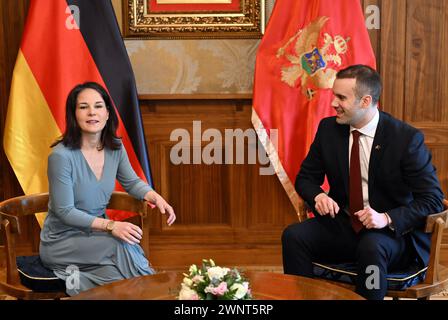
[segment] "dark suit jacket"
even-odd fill
[[[373,143],[370,157],[368,178],[369,190],[369,202],[371,207],[379,213],[387,212],[392,219],[396,238],[409,233],[419,258],[426,265],[429,259],[430,237],[423,232],[426,215],[443,211],[443,196],[435,169],[431,162],[431,155],[425,146],[423,134],[418,130],[384,112],[380,112],[380,117]],[[349,144],[349,125],[341,125],[336,123],[335,117],[324,118],[320,123],[315,138],[296,178],[295,187],[298,193],[311,208],[315,207],[314,197],[324,191],[320,188],[326,174],[330,187],[329,196],[339,204],[340,208],[348,208],[349,168],[348,150]]]

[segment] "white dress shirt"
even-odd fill
[[[368,191],[368,178],[369,164],[370,156],[374,138],[378,124],[379,120],[379,112],[376,108],[376,112],[372,120],[363,127],[359,129],[350,126],[349,145],[349,151],[348,158],[350,164],[350,157],[353,141],[353,137],[351,133],[354,130],[358,130],[361,134],[359,138],[360,165],[361,169],[362,188],[364,208],[369,206]]]

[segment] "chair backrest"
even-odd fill
[[[41,193],[11,198],[0,203],[0,235],[4,243],[6,262],[6,285],[5,286],[15,292],[21,289],[21,284],[16,262],[16,237],[22,233],[20,222],[21,218],[27,216],[41,212],[48,212],[49,193]],[[143,236],[141,245],[148,258],[149,234],[149,230],[147,226],[147,217],[148,207],[145,201],[136,199],[124,192],[113,192],[107,208],[109,209],[125,211],[136,213],[141,217],[140,222],[143,232]]]
[[[16,245],[16,236],[21,234],[20,218],[40,212],[45,212],[48,208],[48,193],[42,193],[25,196],[22,196],[6,200],[0,203],[0,234],[5,246],[6,268],[6,283],[15,286],[20,285],[20,279],[16,263],[16,253],[15,249]]]
[[[437,294],[444,290],[448,287],[448,269],[444,266],[440,264],[440,252],[442,245],[442,239],[444,230],[448,227],[448,200],[443,200],[445,211],[429,215],[426,219],[426,223],[424,231],[431,234],[430,256],[426,272],[425,280],[420,284],[418,284],[409,288],[403,292],[396,291],[388,292],[388,295],[397,298],[406,298],[429,299],[432,295]]]
[[[426,221],[425,230],[426,233],[431,233],[431,246],[430,257],[427,271],[424,283],[429,284],[433,284],[438,282],[442,280],[440,272],[440,252],[442,241],[443,233],[444,229],[448,228],[448,202],[444,199],[444,204],[446,210],[442,212],[437,214],[433,214],[428,216]]]

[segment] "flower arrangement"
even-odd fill
[[[202,267],[198,268],[195,264],[191,265],[189,269],[189,274],[184,273],[184,277],[178,297],[179,300],[248,300],[252,299],[251,291],[249,287],[249,283],[240,273],[236,268],[232,269],[216,266],[214,261],[211,259],[207,260],[203,258]]]

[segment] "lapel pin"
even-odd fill
[[[375,150],[380,150],[381,148],[381,146],[380,145],[376,145],[375,148]]]

